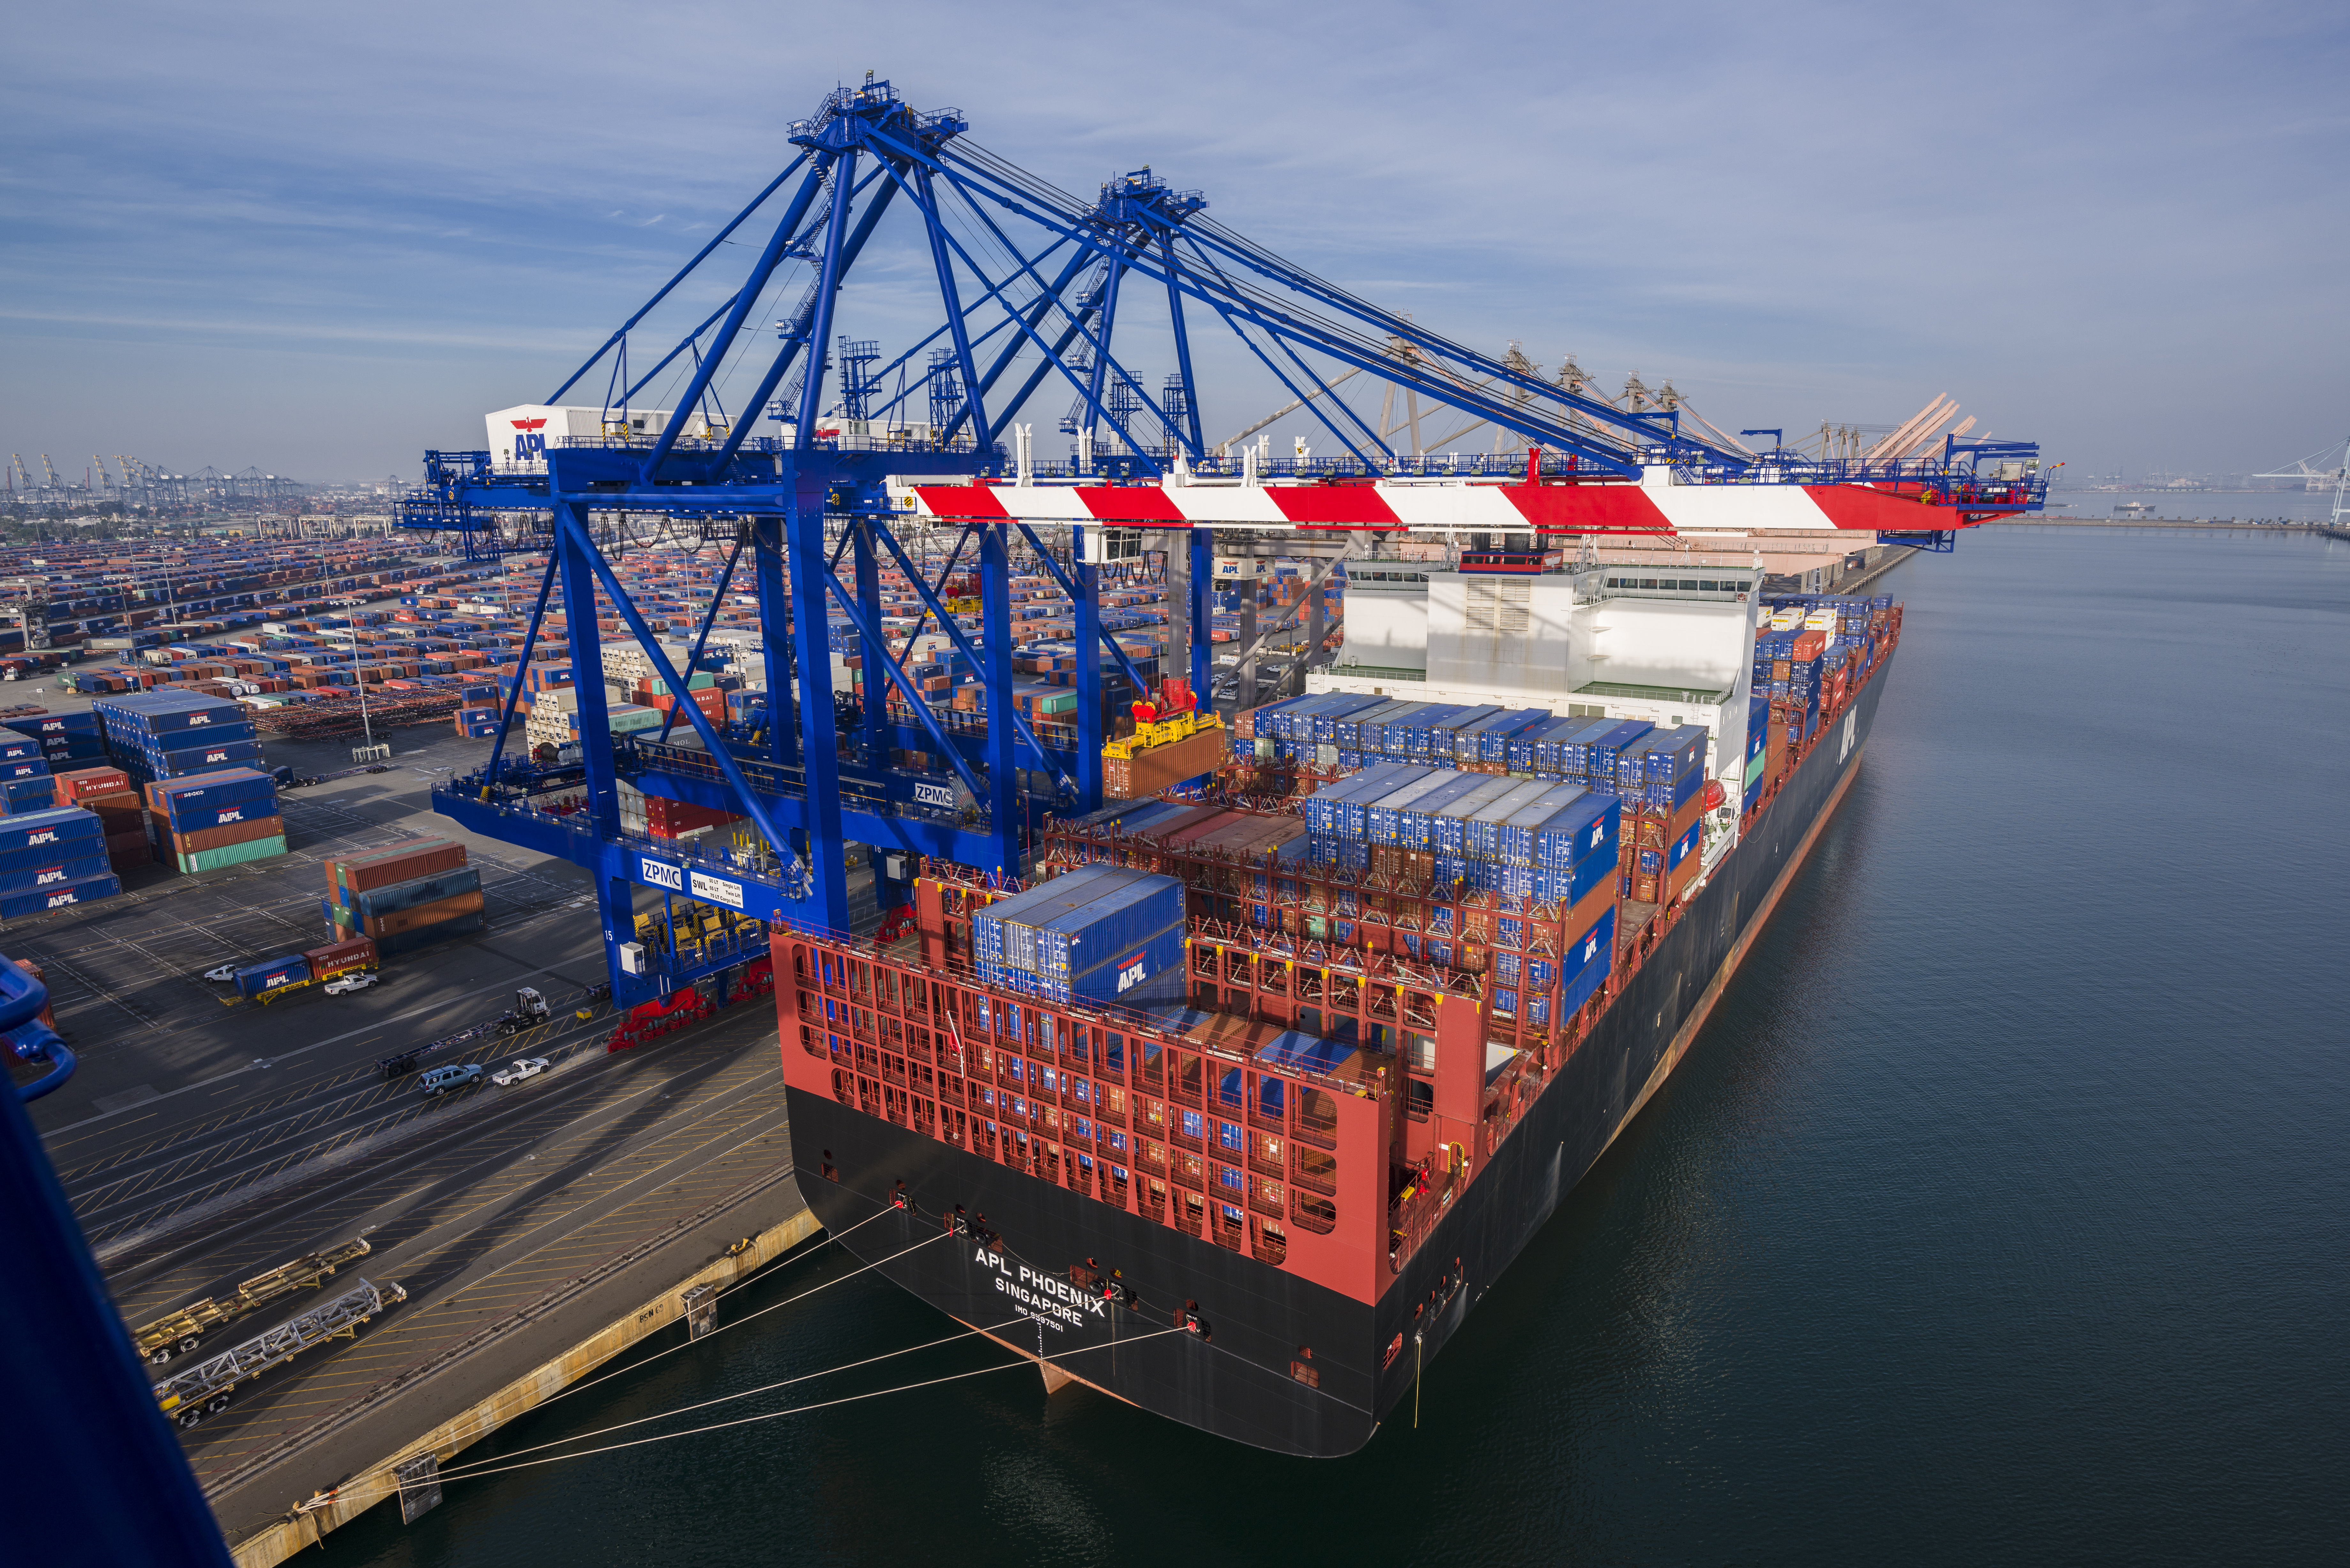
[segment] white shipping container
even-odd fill
[[[493,411],[484,417],[493,467],[502,470],[542,470],[546,452],[570,442],[593,443],[622,438],[643,441],[660,436],[668,425],[673,410],[632,408],[625,411],[591,407],[525,404]],[[710,434],[705,418],[698,413],[688,421],[683,433],[689,438],[705,438]]]

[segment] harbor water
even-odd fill
[[[2350,851],[2339,808],[2350,742],[2350,545],[2306,535],[2160,535],[2046,528],[1985,529],[1882,580],[1907,605],[1905,638],[1859,776],[1683,1067],[1501,1280],[1367,1449],[1342,1461],[1292,1460],[1231,1447],[1073,1387],[1048,1398],[1035,1371],[969,1337],[898,1355],[958,1327],[820,1247],[725,1300],[726,1333],[571,1395],[466,1453],[501,1473],[447,1482],[447,1501],[411,1527],[382,1507],[327,1542],[335,1561],[379,1565],[1353,1563],[1370,1563],[2332,1560],[2350,1522],[2350,969],[2342,949]],[[817,1373],[806,1381],[589,1438],[560,1463],[541,1445]]]

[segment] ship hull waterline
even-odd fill
[[[1246,1445],[1302,1456],[1339,1457],[1359,1449],[1467,1318],[1468,1313],[1669,1077],[1755,940],[1856,773],[1892,660],[1888,657],[1837,717],[1544,1090],[1374,1304],[1347,1297],[1258,1260],[911,1131],[803,1088],[786,1091],[800,1189],[818,1220],[855,1259],[954,1318],[1045,1366],[1048,1386],[1068,1377],[1168,1417]],[[1070,1285],[1069,1269],[1090,1262],[1138,1293],[1134,1309]],[[1002,1238],[999,1250],[948,1234],[942,1218],[961,1206]],[[1176,1327],[1190,1307],[1207,1330],[1205,1337]],[[891,1195],[901,1181],[913,1207],[892,1213]]]

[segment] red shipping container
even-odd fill
[[[307,950],[304,955],[309,961],[313,979],[321,981],[349,971],[377,968],[378,957],[374,942],[369,937],[360,936]]]
[[[130,790],[131,786],[127,774],[119,768],[97,766],[60,773],[54,775],[55,799],[59,806],[84,805],[91,797],[109,795]]]

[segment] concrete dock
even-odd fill
[[[37,1124],[127,1323],[139,1325],[302,1254],[364,1235],[372,1250],[332,1283],[399,1282],[409,1296],[348,1339],[323,1344],[235,1390],[228,1407],[180,1432],[184,1449],[240,1563],[276,1563],[390,1493],[388,1464],[428,1448],[448,1459],[608,1361],[675,1327],[681,1293],[702,1282],[728,1287],[807,1239],[814,1227],[794,1186],[771,998],[758,995],[629,1052],[607,1053],[611,1012],[582,993],[601,973],[601,946],[583,873],[471,836],[430,811],[427,784],[477,759],[478,744],[432,729],[396,734],[391,768],[281,794],[291,853],[276,860],[187,877],[143,867],[122,898],[0,926],[0,950],[43,965],[61,1030],[81,1059],[75,1079],[34,1106]],[[425,836],[459,837],[484,875],[488,929],[389,961],[379,987],[340,999],[308,989],[263,1006],[228,1003],[203,970],[323,941],[323,857]],[[432,1064],[546,1057],[548,1070],[519,1084],[425,1098],[411,1077],[384,1081],[377,1058],[461,1034],[504,1012],[518,985],[538,986],[556,1007],[549,1024],[515,1036],[481,1035],[436,1051]],[[215,1333],[204,1348],[214,1353],[306,1312],[320,1299],[304,1290]],[[349,765],[339,747],[272,747],[272,760],[319,774]]]

